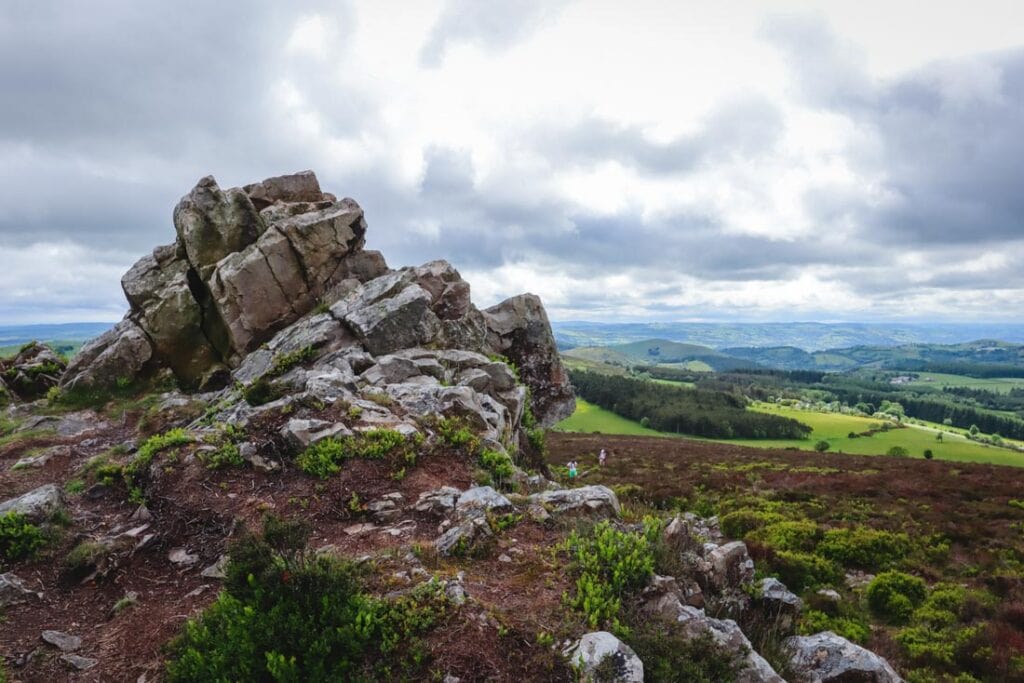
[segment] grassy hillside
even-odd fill
[[[881,423],[877,419],[847,415],[807,411],[764,403],[755,403],[751,410],[792,418],[812,427],[811,438],[802,440],[792,439],[773,440],[759,439],[715,439],[711,441],[763,448],[793,448],[805,451],[813,451],[817,442],[823,440],[830,442],[830,452],[866,455],[885,455],[894,445],[906,448],[912,458],[922,458],[925,449],[932,450],[935,459],[956,462],[969,462],[1024,467],[1024,453],[973,442],[958,434],[944,433],[942,442],[936,441],[937,427],[911,425],[883,432],[878,430],[871,436],[848,437],[850,433],[859,434],[877,429]],[[681,436],[653,430],[582,400],[577,400],[577,412],[554,427],[557,431],[645,436]]]
[[[942,389],[948,387],[962,387],[1003,393],[1007,393],[1014,388],[1024,388],[1024,378],[976,378],[958,375],[930,372],[920,372],[915,380],[908,383],[908,387],[917,387]]]

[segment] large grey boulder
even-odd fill
[[[0,503],[0,515],[12,512],[22,515],[30,522],[36,524],[46,522],[56,513],[66,509],[66,500],[60,488],[53,484],[46,484],[19,496]]]
[[[417,285],[408,285],[394,296],[382,299],[372,304],[355,310],[345,316],[344,320],[369,352],[374,355],[388,354],[402,349],[419,346],[432,341],[436,335],[439,325],[437,318],[430,309],[431,297],[429,293]]]
[[[238,187],[223,192],[212,176],[206,176],[199,181],[192,191],[180,200],[173,213],[173,220],[180,244],[184,247],[189,263],[196,268],[201,278],[205,279],[221,259],[232,253],[240,251],[253,244],[267,227],[246,192]]]
[[[612,681],[616,683],[642,683],[644,679],[644,667],[642,662],[631,648],[609,632],[600,631],[586,634],[563,652],[570,664],[578,673],[581,681],[593,683]],[[610,658],[612,662],[610,666],[605,661]],[[599,679],[595,675],[600,671],[602,675]],[[613,678],[605,678],[605,674],[611,674]]]
[[[621,515],[621,507],[614,492],[606,486],[600,485],[593,485],[573,489],[569,489],[545,491],[529,496],[529,501],[540,505],[553,514],[577,514],[597,518],[614,518]]]
[[[256,208],[262,210],[278,202],[291,203],[320,202],[325,200],[317,178],[313,171],[307,170],[293,174],[278,176],[266,179],[260,182],[246,185],[243,189],[253,203]]]
[[[827,630],[811,636],[794,636],[784,640],[784,646],[790,654],[791,668],[800,683],[845,683],[853,681],[860,683],[902,683],[903,680],[885,659]]]
[[[67,389],[84,388],[98,388],[115,386],[119,378],[132,379],[141,374],[153,358],[153,348],[144,331],[133,321],[126,318],[106,332],[84,345],[71,361],[61,379],[61,387]]]
[[[754,563],[750,557],[745,543],[741,541],[733,541],[714,548],[707,557],[711,565],[712,571],[708,581],[713,589],[722,590],[744,587],[752,582],[754,575]]]
[[[575,408],[575,398],[567,372],[562,364],[546,312],[539,298],[532,294],[523,294],[509,299],[484,311],[490,347],[510,359],[519,370],[520,379],[531,388],[532,410],[539,423],[544,426],[551,426],[572,414]]]
[[[204,330],[204,312],[195,298],[189,280],[191,269],[186,261],[169,257],[168,250],[159,250],[139,260],[122,278],[122,287],[132,308],[131,314],[152,345],[153,350],[185,385],[196,386],[210,368],[220,360],[220,355],[210,342],[208,330]]]
[[[484,510],[496,513],[510,512],[513,508],[512,503],[503,495],[499,493],[491,486],[482,486],[469,489],[460,494],[456,502],[456,511],[463,512],[473,509]]]

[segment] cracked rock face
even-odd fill
[[[352,385],[355,376],[368,372],[367,379],[396,398],[425,392],[411,386],[433,381],[506,397],[505,406],[471,406],[474,413],[492,413],[495,433],[520,429],[519,380],[530,389],[531,408],[538,423],[546,427],[571,414],[576,404],[542,304],[535,295],[520,295],[482,312],[471,303],[469,283],[446,261],[434,261],[418,267],[390,271],[380,253],[363,250],[367,226],[359,204],[322,191],[313,171],[271,178],[240,188],[221,189],[212,176],[204,177],[175,207],[173,217],[177,240],[141,258],[121,280],[131,310],[122,322],[85,346],[61,377],[62,389],[108,387],[167,368],[185,388],[215,389],[232,379],[246,384],[268,373],[282,354],[311,350],[321,359],[331,353],[349,354],[328,373],[321,362],[315,390],[331,396]],[[456,391],[443,392],[433,389],[436,401],[460,400]],[[518,379],[507,367],[497,356],[512,362],[520,370]],[[311,379],[301,375],[290,378],[299,384]],[[468,367],[458,354],[472,354]]]

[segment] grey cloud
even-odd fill
[[[543,22],[559,12],[565,4],[565,0],[502,0],[495,2],[481,2],[477,0],[448,0],[439,18],[430,33],[420,52],[420,61],[423,66],[430,67],[440,66],[448,49],[454,44],[468,43],[493,51],[505,50],[525,38]]]
[[[782,118],[777,108],[764,98],[747,98],[719,107],[708,116],[698,132],[682,136],[666,142],[653,141],[637,126],[617,125],[599,118],[590,118],[571,125],[539,130],[537,134],[537,145],[551,159],[579,165],[593,164],[613,160],[652,175],[694,171],[701,164],[724,160],[732,156],[750,157],[768,152],[783,132]]]
[[[1018,182],[1024,174],[1024,49],[939,62],[889,81],[872,81],[854,50],[841,44],[820,20],[782,19],[770,23],[766,34],[785,53],[804,98],[812,104],[845,116],[878,141],[871,153],[851,148],[848,157],[862,173],[882,178],[883,200],[850,194],[835,197],[827,190],[814,190],[807,198],[807,205],[825,226],[839,219],[861,227],[864,239],[876,239],[903,245],[998,243],[1024,234],[1024,197]],[[990,78],[979,78],[979,71]]]

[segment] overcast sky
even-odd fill
[[[124,270],[154,246],[173,241],[172,207],[202,176],[211,173],[226,187],[311,167],[326,190],[357,199],[367,213],[369,248],[381,249],[393,267],[446,257],[470,281],[479,306],[526,290],[540,294],[555,320],[1023,320],[1024,312],[1024,6],[1019,0],[955,2],[881,1],[580,2],[447,0],[283,2],[3,0],[0,11],[0,324],[119,319],[127,307],[118,281]]]

